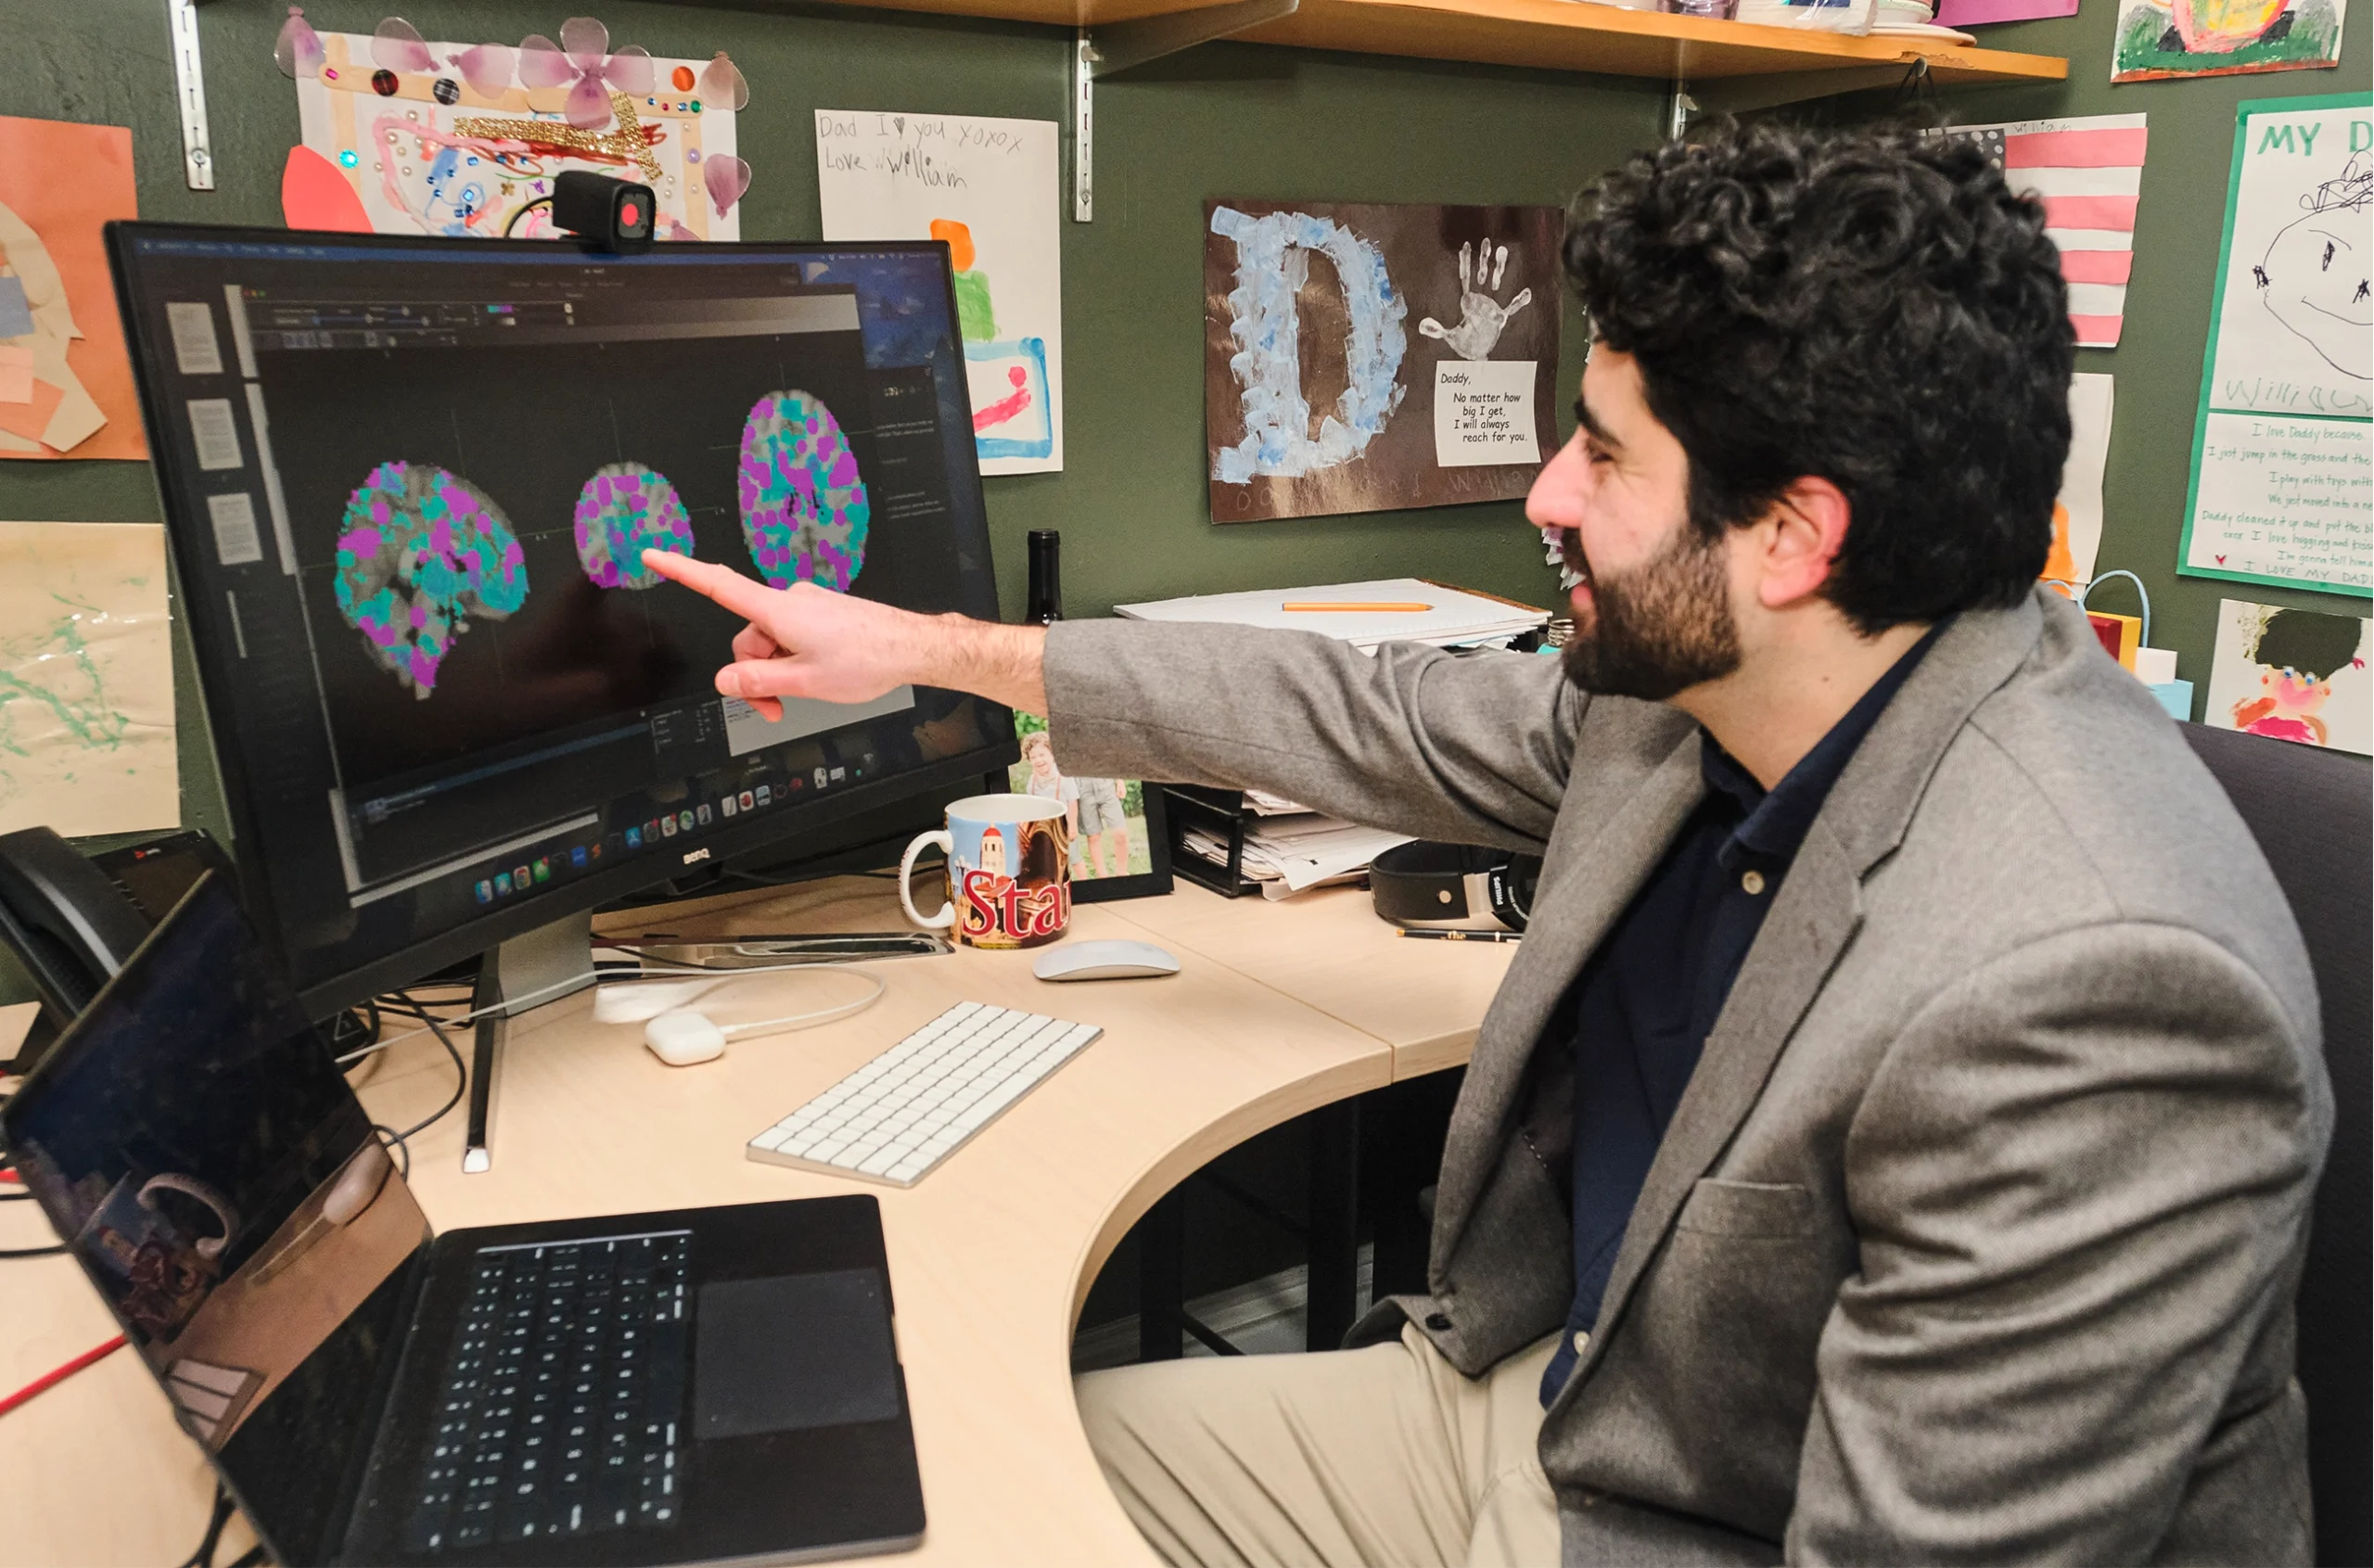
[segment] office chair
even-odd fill
[[[2369,953],[2374,953],[2374,766],[2368,758],[2186,723],[2185,736],[2224,788],[2261,847],[2302,928],[2321,997],[2324,1050],[2335,1100],[2335,1122],[2327,1166],[2315,1198],[2309,1247],[2298,1300],[2297,1374],[2308,1400],[2310,1479],[2316,1511],[2318,1563],[2337,1565],[2374,1562],[2374,1507],[2366,1481],[2374,1465],[2374,1150],[2369,1150],[2369,1122],[2374,1120],[2374,1023],[2369,1023]]]

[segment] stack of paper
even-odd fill
[[[1802,0],[1739,0],[1732,17],[1742,22],[1861,35],[1871,32],[1876,13],[1875,0],[1844,0],[1840,4],[1807,5]]]
[[[1410,840],[1409,835],[1360,827],[1324,814],[1296,809],[1292,814],[1266,815],[1245,826],[1242,873],[1260,885],[1265,897],[1275,900],[1317,886],[1352,880],[1362,874],[1377,853]],[[1217,864],[1226,864],[1227,841],[1206,829],[1190,825],[1182,834],[1187,850]]]
[[[1155,621],[1229,623],[1266,628],[1313,631],[1347,641],[1367,652],[1388,641],[1418,642],[1438,646],[1466,646],[1506,639],[1546,624],[1550,612],[1411,578],[1292,589],[1203,595],[1115,606],[1119,616]]]

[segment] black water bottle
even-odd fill
[[[1060,571],[1060,531],[1036,529],[1027,534],[1027,584],[1025,622],[1044,625],[1063,619]]]

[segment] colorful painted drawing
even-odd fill
[[[1035,337],[964,346],[966,378],[972,402],[977,453],[981,459],[1040,459],[1051,455],[1055,436],[1049,414],[1053,405],[1048,390],[1049,362],[1046,342]]]
[[[2212,725],[2304,744],[2374,755],[2374,675],[2369,675],[2369,621],[2356,617],[2222,600],[2205,719]]]
[[[474,616],[497,621],[519,610],[530,587],[519,541],[502,510],[466,479],[435,465],[384,462],[348,498],[337,547],[334,594],[340,613],[365,639],[374,657],[424,701],[433,693],[440,667]]]
[[[2248,657],[2262,671],[2263,695],[2235,703],[2227,713],[2235,728],[2253,733],[2323,746],[2329,743],[2331,731],[2320,712],[2332,695],[2331,680],[2340,669],[2364,665],[2358,651],[2365,622],[2301,610],[2278,610],[2263,623]]]
[[[736,164],[735,112],[728,104],[702,98],[700,59],[653,59],[646,92],[629,92],[574,71],[555,82],[522,52],[427,42],[414,47],[413,69],[375,68],[370,35],[324,32],[318,71],[297,80],[303,143],[347,179],[377,232],[460,237],[553,237],[547,200],[560,172],[586,170],[649,184],[657,198],[656,231],[670,239],[738,239],[740,208],[730,200],[720,210],[706,163]],[[583,100],[607,91],[610,112],[600,124],[587,124]],[[745,165],[734,191],[748,182]]]
[[[573,513],[576,549],[587,579],[601,588],[647,589],[663,580],[642,565],[642,551],[653,548],[689,555],[694,550],[694,538],[685,508],[674,487],[662,476],[640,463],[625,462],[603,465],[583,485]]]
[[[2338,0],[2120,0],[2111,80],[2119,83],[2333,67],[2339,64],[2344,12]]]
[[[1043,458],[1052,454],[1053,442],[1046,348],[1043,338],[1027,338],[1001,340],[988,273],[980,267],[969,224],[951,219],[933,219],[929,226],[931,237],[950,246],[952,280],[978,454],[982,458]]]
[[[1063,467],[1063,389],[1057,128],[1052,121],[820,108],[814,112],[823,236],[828,240],[935,239],[948,248],[962,355],[981,469],[986,476],[1057,471]]]
[[[960,334],[967,343],[990,341],[997,337],[996,319],[988,274],[978,268],[976,249],[968,224],[953,219],[935,218],[929,223],[929,236],[949,246]]]
[[[778,589],[803,580],[845,593],[862,568],[870,516],[870,500],[854,454],[837,420],[821,400],[801,389],[772,392],[759,399],[747,418],[740,442],[739,512],[746,541],[762,579]]]

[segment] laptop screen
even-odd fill
[[[400,1347],[407,1287],[429,1235],[424,1216],[221,877],[211,873],[192,890],[80,1019],[4,1112],[14,1164],[171,1396],[183,1426],[203,1446],[282,1561],[324,1560]]]

